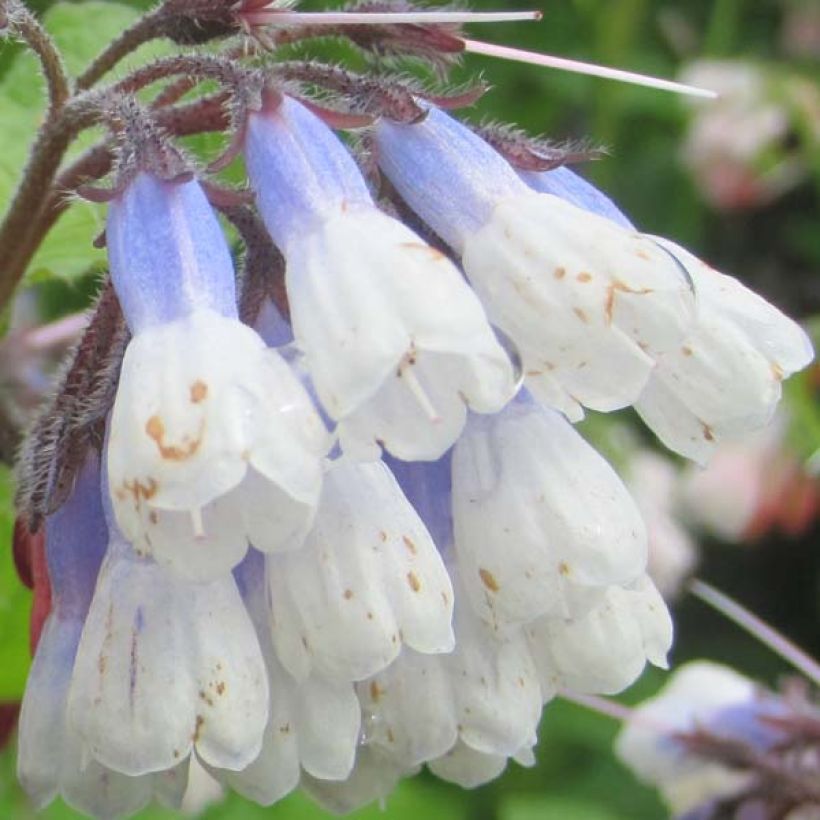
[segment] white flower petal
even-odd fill
[[[485,621],[499,629],[529,621],[544,614],[565,612],[563,590],[568,584],[599,585],[630,582],[642,574],[646,564],[646,534],[640,515],[622,482],[606,461],[558,414],[531,403],[517,402],[493,418],[474,418],[453,451],[453,508],[456,552],[464,586],[473,608]]]
[[[543,618],[526,628],[531,648],[539,669],[543,685],[582,693],[615,694],[630,685],[641,673],[647,660],[657,666],[666,667],[666,655],[672,643],[672,621],[665,605],[650,579],[646,576],[629,588],[613,586],[600,593],[598,605],[580,616],[567,619]]]
[[[365,738],[365,743],[377,745],[392,757],[412,765],[417,765],[442,755],[454,745],[458,737],[458,718],[451,677],[439,656],[424,655],[404,648],[399,656],[388,668],[372,678],[356,685],[362,706]]]
[[[153,554],[183,570],[197,548],[223,554],[205,558],[214,563],[211,574],[202,577],[215,577],[241,559],[245,525],[235,523],[241,498],[217,503],[241,483],[251,467],[271,483],[272,506],[294,504],[307,522],[320,490],[322,457],[327,448],[327,433],[300,382],[277,353],[268,349],[250,327],[203,309],[187,317],[150,328],[135,336],[126,351],[111,423],[108,451],[108,474],[115,514],[124,533],[144,554]],[[154,526],[156,542],[152,543],[152,513],[158,510],[219,519],[185,529],[167,516],[169,532]],[[275,538],[260,536],[254,519],[254,535],[264,548],[275,548]],[[199,542],[203,535],[212,542],[205,547]],[[176,554],[173,541],[182,538]],[[292,509],[283,514],[293,519]]]
[[[243,505],[242,488],[237,488],[217,498],[196,512],[158,509],[142,503],[130,510],[138,519],[142,534],[140,553],[155,560],[190,581],[206,581],[227,574],[243,557],[247,549],[247,539],[243,522]]]
[[[194,746],[204,762],[225,768],[242,769],[258,755],[267,714],[268,691],[263,661],[253,628],[231,577],[201,585],[181,581],[157,565],[133,559],[117,547],[104,563],[79,647],[69,698],[69,720],[82,736],[90,754],[105,765],[132,776],[169,769],[185,758]]]
[[[357,437],[380,441],[399,457],[436,458],[452,443],[463,425],[465,404],[482,413],[499,410],[514,392],[513,368],[487,322],[481,305],[449,258],[424,243],[412,230],[369,205],[358,205],[325,219],[301,241],[289,243],[287,265],[287,282],[295,337],[305,354],[307,365],[321,402],[334,419],[350,421]]]
[[[693,280],[698,298],[698,319],[691,332],[681,344],[658,358],[658,366],[636,406],[643,419],[668,447],[700,462],[706,462],[719,439],[736,437],[768,423],[781,396],[781,382],[785,377],[807,365],[813,357],[810,340],[798,325],[734,279],[714,271],[683,249],[666,240],[658,240],[685,265]]]
[[[529,191],[500,200],[487,224],[466,239],[463,259],[465,270],[492,319],[521,348],[525,373],[546,374],[561,385],[567,396],[604,412],[633,403],[650,374],[654,357],[679,343],[692,325],[695,302],[691,287],[673,259],[654,241],[551,195]]]
[[[65,720],[65,706],[75,652],[82,626],[78,621],[60,621],[53,614],[47,620],[41,634],[37,650],[29,675],[20,713],[18,735],[17,774],[21,784],[36,808],[43,808],[59,793],[63,771],[71,766],[73,761],[68,756]]]
[[[618,328],[591,328],[576,316],[559,316],[548,319],[551,329],[560,339],[560,343],[550,347],[543,344],[529,347],[524,342],[520,346],[526,384],[536,398],[546,406],[565,413],[572,422],[583,417],[583,406],[602,412],[611,412],[627,405],[640,395],[650,377],[655,362],[642,350],[637,348]]]
[[[355,765],[350,777],[344,781],[335,781],[321,780],[304,773],[302,780],[302,786],[306,793],[323,807],[337,814],[346,814],[369,803],[387,798],[395,788],[401,778],[413,774],[418,770],[403,765],[388,757],[377,749],[367,746],[361,746],[358,751]]]
[[[473,749],[485,753],[505,757],[513,755],[535,735],[541,714],[542,703],[554,694],[551,690],[541,687],[536,667],[523,633],[519,631],[500,640],[473,613],[465,604],[461,586],[454,577],[459,597],[455,615],[456,647],[453,653],[442,657],[442,662],[449,673],[457,711],[460,741]]]
[[[458,743],[445,755],[428,763],[428,767],[433,774],[442,779],[456,784],[467,789],[475,788],[497,778],[505,770],[507,763],[507,757],[479,752],[462,743]]]
[[[361,680],[383,669],[396,657],[403,643],[422,652],[448,652],[453,646],[451,623],[453,593],[446,570],[426,528],[401,492],[396,480],[383,463],[354,464],[344,460],[334,463],[327,474],[315,524],[303,548],[295,552],[269,556],[268,567],[274,645],[285,668],[301,681],[313,670],[335,680]]]

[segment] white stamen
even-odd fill
[[[539,11],[477,12],[429,11],[421,12],[303,12],[281,11],[274,8],[265,8],[240,15],[246,23],[261,25],[306,25],[317,26],[414,24],[418,25],[437,24],[489,23],[540,20],[543,14]]]
[[[712,99],[716,99],[719,95],[714,91],[627,71],[555,56],[472,40],[464,39],[465,51],[478,54],[521,62],[640,85],[676,93]]]
[[[765,622],[726,595],[705,582],[695,579],[690,584],[691,592],[769,647],[808,678],[816,685],[820,685],[820,664]]]
[[[399,374],[414,397],[431,422],[436,423],[442,421],[441,417],[437,412],[429,397],[413,371],[413,365],[406,358],[399,369]]]
[[[193,533],[196,538],[204,538],[205,536],[201,508],[198,507],[191,510],[190,513],[192,523]]]

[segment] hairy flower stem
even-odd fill
[[[16,0],[10,0],[1,6],[8,28],[13,34],[21,38],[35,53],[39,59],[46,80],[49,98],[49,106],[48,119],[52,118],[70,96],[69,80],[61,56],[52,39],[32,13],[21,3]]]
[[[42,128],[34,145],[19,185],[0,227],[0,289],[0,310],[6,304],[23,274],[30,254],[30,241],[33,229],[44,207],[44,192],[49,190],[66,150],[72,141],[81,131],[97,122],[101,114],[98,95],[91,96],[80,95],[64,105],[59,114]]]
[[[159,7],[139,19],[101,52],[77,79],[76,87],[81,90],[90,88],[122,59],[143,44],[162,35],[166,20],[166,15],[163,7]]]
[[[45,236],[71,202],[66,193],[77,189],[82,183],[101,178],[111,170],[112,159],[109,143],[101,142],[84,153],[54,179],[62,157],[74,134],[70,129],[60,137],[42,132],[20,186],[0,230],[0,307],[6,303]],[[229,95],[221,91],[188,104],[165,108],[155,114],[158,124],[176,137],[224,130],[230,122],[224,107]],[[75,124],[78,130],[94,123],[96,116],[89,115],[89,122]],[[36,176],[37,184],[30,182]]]
[[[234,86],[250,73],[248,69],[239,66],[227,59],[213,56],[197,55],[176,55],[159,59],[137,69],[112,87],[115,92],[132,94],[156,81],[183,74],[185,79],[197,78],[214,80],[224,85]]]

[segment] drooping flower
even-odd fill
[[[606,412],[633,403],[645,386],[657,355],[678,345],[692,321],[695,301],[688,283],[673,260],[651,240],[552,194],[533,192],[496,151],[466,127],[432,106],[423,121],[409,124],[380,120],[375,133],[379,165],[407,204],[461,256],[466,275],[483,302],[491,320],[511,337],[521,352],[528,386],[539,399],[577,421],[584,406]]]
[[[113,283],[134,337],[126,350],[112,419],[108,456],[109,479],[117,522],[136,549],[196,579],[216,578],[242,559],[249,537],[261,551],[298,545],[309,527],[321,484],[320,459],[327,446],[325,430],[302,386],[279,355],[237,319],[233,268],[226,242],[201,188],[194,182],[168,182],[141,171],[111,203],[107,233]]]
[[[269,716],[259,756],[242,771],[221,771],[216,774],[238,792],[262,805],[271,805],[297,787],[303,771],[316,778],[337,781],[347,779],[353,767],[360,735],[361,712],[352,682],[331,680],[320,674],[312,674],[299,682],[284,669],[275,652],[270,631],[270,610],[267,602],[264,557],[252,550],[234,573],[255,627],[265,660],[270,690]]]
[[[245,150],[248,170],[266,226],[287,260],[286,277],[293,330],[319,398],[330,416],[338,421],[341,443],[347,452],[372,451],[376,442],[401,459],[436,458],[454,442],[464,423],[468,407],[480,413],[499,410],[515,391],[512,366],[489,326],[481,306],[451,261],[399,222],[376,208],[352,156],[327,126],[293,98],[283,97],[248,117]]]
[[[424,653],[450,652],[453,647],[452,626],[453,591],[447,572],[424,524],[403,495],[394,477],[382,462],[356,463],[343,458],[329,467],[314,525],[303,547],[298,551],[269,556],[267,566],[274,646],[284,667],[299,681],[315,672],[334,680],[356,682],[385,668],[405,645]]]
[[[509,759],[530,766],[542,705],[560,691],[603,694],[619,691],[633,682],[648,662],[664,667],[673,634],[670,616],[656,589],[645,575],[646,555],[641,523],[633,507],[625,515],[638,529],[608,540],[609,518],[620,505],[632,506],[622,484],[604,461],[587,446],[565,420],[525,398],[495,417],[473,417],[453,454],[433,463],[390,462],[404,491],[435,536],[446,559],[455,592],[455,649],[451,654],[422,656],[405,647],[389,668],[356,685],[363,712],[365,744],[381,757],[409,770],[425,762],[436,775],[471,789],[500,774]],[[622,583],[608,583],[606,570],[592,583],[583,574],[605,559],[607,546],[612,554],[610,567],[631,566]],[[496,553],[479,556],[493,560],[492,570],[477,571],[470,538],[483,533],[499,547]],[[574,564],[576,549],[580,561],[577,579],[562,576],[556,559],[539,551],[542,540]],[[567,465],[578,459],[591,487],[571,478]],[[471,527],[459,529],[458,521],[472,514],[471,506],[479,509]],[[536,498],[536,516],[521,511],[531,497]],[[558,441],[554,451],[543,447],[551,432]],[[530,452],[514,444],[516,434],[529,442]],[[584,537],[589,506],[594,510],[591,527]],[[459,486],[461,476],[470,476],[469,487]],[[548,567],[537,579],[533,568]]]
[[[91,449],[79,472],[75,485],[62,507],[45,521],[45,535],[49,577],[52,589],[52,608],[41,634],[22,705],[19,728],[18,773],[21,784],[36,807],[42,808],[60,794],[73,808],[97,817],[133,814],[155,798],[168,805],[178,806],[186,788],[187,768],[180,760],[167,770],[140,777],[130,777],[90,758],[82,737],[68,715],[68,699],[78,648],[108,537],[101,496],[99,456]]]
[[[524,395],[495,416],[474,417],[453,451],[453,505],[455,548],[467,595],[479,615],[497,630],[527,623],[543,615],[558,616],[569,614],[573,588],[589,589],[634,582],[645,572],[647,558],[646,532],[639,511],[613,469],[560,414],[541,407]]]
[[[684,266],[691,277],[698,297],[698,318],[690,334],[681,345],[659,356],[656,370],[636,405],[639,414],[667,447],[699,462],[706,462],[720,439],[737,437],[766,425],[771,419],[781,396],[783,379],[808,365],[814,354],[809,337],[797,324],[734,278],[721,274],[674,243],[658,239]]]
[[[642,418],[666,446],[700,463],[707,462],[719,440],[737,438],[768,424],[781,397],[781,383],[786,377],[806,367],[814,355],[810,339],[797,324],[737,280],[711,268],[688,251],[665,238],[655,237],[655,241],[677,260],[691,281],[697,301],[697,315],[684,341],[658,354],[654,371],[635,406]],[[547,190],[619,225],[629,224],[624,215],[604,196],[576,176],[556,176],[557,171],[522,175],[536,190]]]
[[[257,637],[231,574],[205,583],[190,582],[147,558],[141,557],[114,531],[80,641],[68,702],[69,718],[80,734],[90,755],[112,769],[133,776],[162,771],[181,763],[194,751],[202,761],[215,767],[241,771],[258,756],[268,715],[268,681]]]

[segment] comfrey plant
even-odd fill
[[[42,59],[51,105],[17,193],[0,228],[0,299],[5,301],[72,191],[109,205],[105,233],[110,269],[86,330],[21,451],[15,554],[35,587],[35,659],[20,718],[19,779],[38,807],[59,795],[91,816],[128,815],[153,798],[178,807],[192,761],[252,800],[270,805],[298,786],[339,812],[381,797],[424,764],[440,777],[470,788],[497,776],[511,760],[530,765],[542,706],[558,693],[609,694],[623,690],[649,662],[663,667],[673,636],[669,613],[647,573],[647,534],[639,512],[614,470],[572,426],[588,409],[607,412],[632,405],[669,448],[704,462],[717,442],[766,424],[779,400],[781,381],[813,358],[801,328],[735,280],[715,271],[670,241],[641,234],[606,197],[564,166],[580,156],[503,126],[472,127],[448,112],[479,97],[482,87],[437,93],[385,68],[384,59],[414,58],[445,74],[455,58],[469,50],[562,65],[562,61],[465,39],[459,24],[536,15],[416,10],[408,3],[365,2],[336,13],[308,14],[249,1],[165,0],[70,81],[52,42],[23,5],[7,0],[0,6],[6,31],[28,42]],[[206,132],[226,133],[229,147],[209,167],[213,173],[242,155],[251,190],[225,190],[175,143],[177,137]],[[278,47],[327,35],[346,38],[378,63],[366,74],[312,60],[280,60]],[[210,48],[160,58],[103,87],[98,81],[130,51],[156,36]],[[110,135],[67,165],[62,159],[74,136],[96,124]],[[244,248],[238,279],[218,211]],[[112,171],[109,189],[90,185]]]

